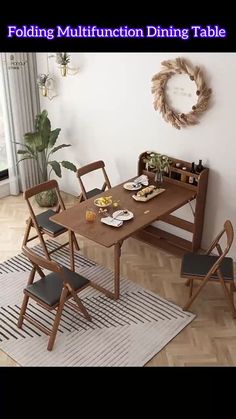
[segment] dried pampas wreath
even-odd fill
[[[152,92],[154,95],[154,108],[160,112],[165,120],[167,122],[171,123],[175,128],[179,129],[190,125],[194,125],[198,123],[198,118],[208,107],[211,94],[211,89],[207,87],[203,77],[202,72],[199,67],[194,67],[189,64],[188,65],[184,59],[178,58],[177,59],[164,61],[162,63],[163,69],[152,78]],[[167,81],[175,74],[185,74],[189,76],[191,80],[195,82],[197,87],[196,94],[198,97],[197,103],[192,107],[192,111],[188,113],[179,113],[170,108],[166,102],[165,89]]]

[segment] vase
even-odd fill
[[[158,185],[159,184],[163,183],[163,172],[161,171],[157,171],[155,174],[155,181]]]
[[[67,74],[67,69],[68,69],[66,64],[63,64],[60,66],[61,74],[64,78]]]
[[[35,195],[35,199],[39,206],[42,207],[51,207],[55,206],[58,202],[58,197],[55,190],[53,189],[45,191],[38,193],[40,194]]]

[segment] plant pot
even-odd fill
[[[58,201],[58,198],[56,193],[55,190],[51,189],[52,190],[44,191],[42,192],[36,195],[35,194],[35,199],[39,206],[42,207],[52,207],[56,205]]]
[[[63,64],[60,66],[61,74],[64,78],[67,74],[67,66],[65,63],[63,66]]]
[[[46,98],[47,94],[47,87],[46,86],[42,86],[41,88],[42,96],[45,96]]]

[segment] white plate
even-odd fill
[[[132,219],[134,216],[134,214],[130,211],[126,211],[128,212],[124,214],[123,211],[125,210],[117,210],[119,211],[115,211],[112,215],[114,219],[115,218],[117,220],[124,221]]]
[[[133,182],[127,182],[129,183],[125,183],[123,186],[126,190],[135,191],[141,189],[142,185],[138,184],[137,185]]]

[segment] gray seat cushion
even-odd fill
[[[25,290],[33,296],[34,296],[41,301],[51,307],[59,303],[60,298],[63,286],[63,281],[60,276],[56,273],[51,273],[46,275],[44,279],[41,279],[26,287]],[[86,278],[74,272],[63,266],[63,268],[65,275],[73,289],[76,291],[89,284],[89,280]]]
[[[52,216],[56,214],[56,212],[50,209],[46,211],[36,216],[36,217],[39,227],[48,232],[54,235],[54,234],[63,233],[67,231],[66,229],[58,224],[55,223],[49,219]]]
[[[196,254],[192,253],[186,253],[182,259],[181,274],[184,275],[204,277],[216,261],[218,258],[217,256],[205,255]],[[224,278],[228,280],[233,280],[234,276],[233,269],[233,262],[232,258],[225,257],[222,263],[220,268]],[[218,274],[214,274],[211,278],[218,278]]]
[[[93,189],[88,192],[86,192],[88,199],[97,195],[103,192],[103,191],[97,188],[96,188],[94,189]]]

